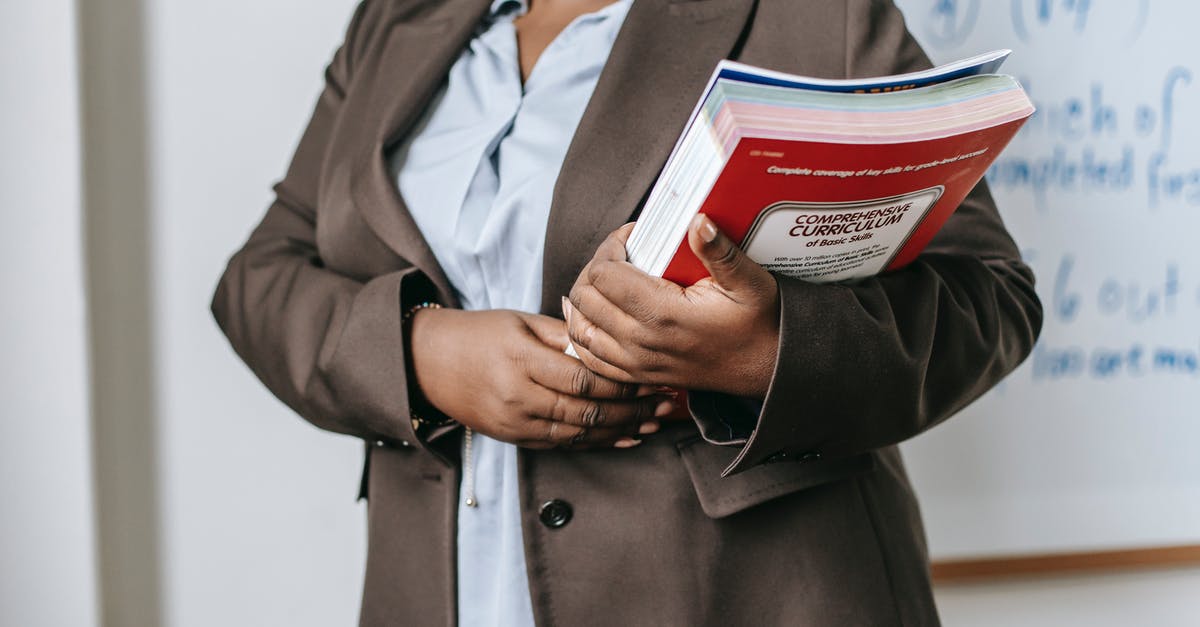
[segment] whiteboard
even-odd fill
[[[1178,0],[897,0],[913,32],[937,64],[998,47],[1015,50],[1002,70],[1022,81],[1039,110],[987,174],[1003,217],[1036,274],[1046,316],[1043,334],[1031,358],[992,392],[955,417],[902,446],[922,507],[934,559],[946,559],[1200,543],[1200,34],[1200,4]]]

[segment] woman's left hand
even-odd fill
[[[749,258],[702,213],[693,220],[687,233],[690,247],[712,275],[686,288],[640,271],[627,261],[625,244],[634,224],[626,224],[608,237],[581,273],[563,305],[569,336],[584,364],[596,373],[614,380],[720,392],[760,398],[765,395],[775,364],[779,330],[779,296],[775,277]]]

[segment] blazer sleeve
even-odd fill
[[[319,175],[333,127],[356,68],[379,20],[370,0],[357,7],[344,40],[325,71],[325,85],[284,178],[274,186],[275,198],[242,247],[231,256],[211,298],[211,313],[235,351],[271,392],[306,420],[323,429],[389,443],[418,443],[409,416],[400,296],[404,282],[420,277],[412,268],[380,275],[362,283],[325,268],[316,246],[315,235]]]
[[[1042,326],[1042,306],[1034,290],[1034,277],[1003,224],[985,182],[979,182],[923,253],[907,267],[852,284],[814,284],[777,274],[781,305],[778,354],[768,392],[764,399],[745,399],[704,391],[689,392],[690,410],[708,441],[742,446],[723,476],[739,472],[765,461],[846,456],[898,443],[941,422],[987,391],[1029,355]],[[851,0],[847,20],[846,75],[867,76],[916,71],[932,65],[906,28],[900,12],[889,1]]]

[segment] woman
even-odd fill
[[[1030,352],[1042,318],[1032,280],[982,184],[967,198],[919,260],[902,270],[849,286],[810,284],[765,272],[705,220],[693,222],[688,241],[714,277],[686,291],[639,273],[623,260],[628,228],[716,62],[724,57],[800,74],[835,77],[893,74],[930,65],[889,1],[799,2],[792,0],[398,0],[365,0],[327,71],[327,84],[272,206],[220,278],[211,310],[236,350],[273,393],[313,424],[369,442],[363,489],[368,500],[369,550],[361,619],[363,625],[936,625],[920,517],[895,445],[943,420],[995,384]],[[676,404],[663,385],[689,389],[690,420],[668,420]],[[570,337],[583,360],[562,355]]]

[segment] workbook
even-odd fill
[[[815,282],[848,281],[899,268],[915,259],[1035,109],[1015,78],[995,73],[1010,51],[999,50],[920,72],[867,79],[828,80],[785,74],[730,61],[720,61],[648,198],[626,245],[631,263],[650,274],[687,286],[708,275],[686,241],[687,227],[697,212],[706,214],[754,260],[770,270]]]

